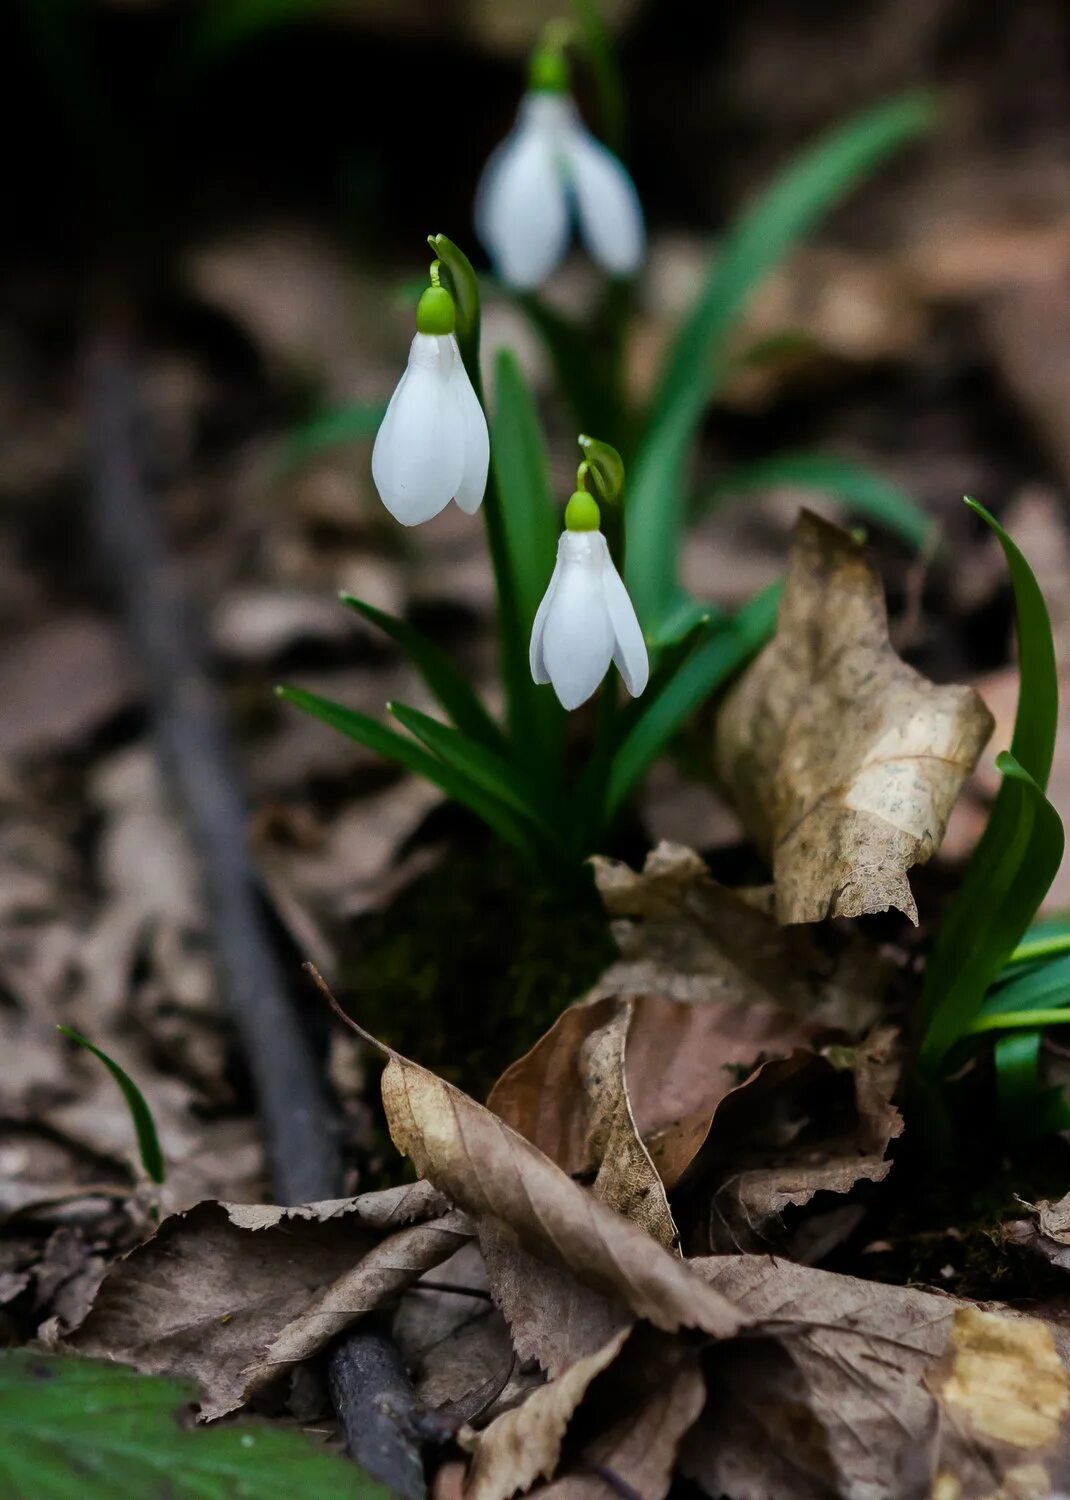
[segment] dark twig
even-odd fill
[[[246,844],[246,813],[220,707],[209,679],[196,625],[171,564],[155,508],[143,480],[136,438],[138,415],[133,360],[121,330],[107,328],[92,339],[86,367],[91,529],[108,583],[117,598],[130,642],[144,670],[157,750],[190,833],[201,868],[223,1004],[233,1024],[253,1081],[277,1198],[285,1204],[322,1200],[344,1189],[338,1118],[316,1054],[275,955]],[[421,1413],[409,1377],[385,1329],[365,1321],[341,1339],[329,1358],[329,1382],[351,1454],[406,1500],[421,1500],[426,1491],[417,1433]]]

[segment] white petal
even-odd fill
[[[411,345],[408,366],[393,395],[377,435],[372,456],[372,476],[383,503],[398,521],[409,526],[424,522],[442,510],[456,492],[464,471],[465,445],[449,383],[455,360],[448,337],[416,334]]]
[[[592,258],[612,276],[632,275],[643,261],[645,234],[641,204],[633,182],[620,161],[578,122],[567,133],[565,144],[571,189],[574,195],[581,236]]]
[[[532,96],[525,100],[515,128],[488,160],[477,193],[475,216],[477,232],[503,281],[519,289],[531,289],[545,280],[563,258],[569,239],[569,214],[560,156],[560,112],[549,111],[542,106],[567,102]]]
[[[649,677],[649,660],[644,638],[631,600],[607,549],[607,555],[602,577],[607,608],[615,638],[613,659],[630,695],[637,698],[644,691]]]
[[[529,665],[534,682],[541,685],[549,683],[551,679],[545,665],[543,646],[544,629],[561,574],[564,533],[558,543],[557,559],[551,578],[537,611],[533,624],[529,650]]]
[[[544,664],[559,700],[566,709],[575,709],[592,696],[606,674],[614,649],[615,639],[608,612],[602,578],[603,566],[608,556],[604,537],[598,532],[564,532],[559,545],[559,576],[541,637]]]
[[[450,391],[462,437],[464,453],[463,470],[453,497],[463,511],[472,515],[479,507],[485,495],[489,464],[489,437],[486,419],[460,356],[454,336],[450,334],[449,338],[454,347],[455,363],[449,379]]]

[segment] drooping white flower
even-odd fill
[[[556,565],[533,625],[529,657],[532,676],[537,684],[551,683],[562,705],[569,710],[580,707],[596,690],[614,661],[631,696],[638,697],[647,685],[649,670],[646,646],[632,603],[611,557],[604,535],[598,529],[598,509],[589,495],[579,493],[572,498],[566,511],[566,527],[559,540]]]
[[[398,521],[409,527],[435,517],[452,499],[469,515],[477,510],[485,493],[489,462],[489,439],[486,419],[462,361],[453,328],[455,315],[452,299],[444,287],[432,286],[422,296],[417,311],[417,331],[410,348],[407,366],[393,394],[375,440],[372,457],[372,477],[384,505]]]
[[[515,126],[488,161],[479,184],[475,210],[476,229],[502,280],[519,289],[531,289],[542,283],[564,258],[574,217],[582,239],[593,259],[612,276],[629,276],[637,270],[643,258],[645,237],[642,209],[632,180],[619,160],[587,130],[567,92],[541,88],[527,93],[522,101]]]

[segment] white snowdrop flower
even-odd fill
[[[396,388],[376,436],[372,457],[372,477],[384,505],[398,521],[409,527],[435,517],[453,498],[465,513],[474,513],[482,502],[488,477],[489,441],[486,419],[463,364],[454,332],[456,316],[453,300],[448,291],[435,283],[422,294],[417,310],[417,331],[410,348],[407,367]]]
[[[646,646],[631,600],[612,560],[605,537],[598,528],[601,521],[597,505],[590,495],[579,491],[571,497],[565,515],[566,527],[559,540],[556,566],[534,621],[529,656],[532,677],[537,684],[551,683],[562,705],[570,710],[578,707],[595,693],[613,660],[631,696],[638,697],[647,685],[649,670]]]
[[[536,53],[532,88],[523,98],[514,128],[488,160],[480,181],[475,206],[475,227],[502,280],[518,289],[531,289],[545,281],[563,259],[569,242],[573,217],[589,254],[610,276],[630,276],[639,268],[644,254],[645,234],[641,205],[634,184],[620,161],[586,129],[567,90],[564,63],[559,53]]]

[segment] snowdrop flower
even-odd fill
[[[521,103],[515,126],[489,159],[478,187],[475,210],[476,229],[501,279],[517,289],[531,289],[543,283],[563,259],[568,247],[573,216],[591,257],[611,276],[631,276],[642,262],[645,238],[642,211],[636,189],[622,163],[586,129],[567,90],[567,76],[561,51],[548,44],[538,50],[533,61],[531,87]]]
[[[438,282],[437,265],[432,267],[432,285],[420,297],[416,317],[417,331],[410,348],[407,367],[394,392],[377,435],[372,456],[372,475],[381,500],[397,521],[409,527],[435,517],[453,498],[464,512],[474,513],[483,501],[489,464],[489,436],[485,417],[462,361],[455,335],[456,313],[452,296]]]
[[[613,660],[633,698],[641,695],[648,681],[649,669],[645,641],[629,596],[613,562],[600,527],[599,507],[589,494],[577,490],[568,503],[555,569],[534,621],[529,655],[532,677],[537,684],[551,683],[563,707],[572,710],[591,698]]]

